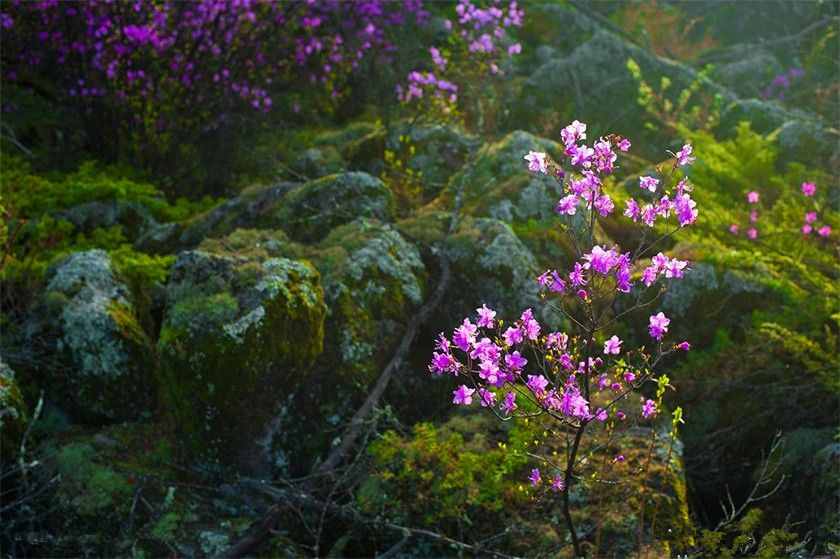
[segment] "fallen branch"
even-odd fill
[[[374,387],[362,405],[356,412],[350,421],[342,437],[340,445],[332,450],[326,459],[317,469],[316,473],[324,473],[335,469],[350,451],[361,433],[366,419],[377,404],[388,385],[394,373],[400,369],[413,343],[419,329],[435,309],[439,305],[448,286],[451,274],[449,263],[444,253],[440,251],[441,273],[440,281],[431,297],[415,316],[409,324],[398,348],[392,358],[383,371]]]

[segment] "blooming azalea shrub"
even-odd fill
[[[511,30],[522,26],[525,10],[514,0],[510,0],[506,6],[499,0],[488,2],[483,7],[468,0],[460,0],[455,8],[455,17],[445,20],[446,38],[444,42],[428,48],[428,60],[425,69],[415,69],[409,73],[404,84],[398,84],[396,88],[397,96],[403,104],[416,106],[417,111],[426,114],[431,113],[446,120],[466,120],[468,125],[479,128],[492,128],[491,123],[485,121],[489,107],[483,98],[487,96],[491,80],[504,76],[510,60],[521,52],[522,46],[511,36]]]
[[[577,556],[582,553],[569,508],[569,489],[598,473],[589,461],[577,454],[586,429],[619,429],[627,425],[654,420],[662,411],[662,399],[669,379],[657,370],[672,353],[690,350],[690,342],[670,339],[671,317],[655,308],[664,283],[682,278],[689,269],[689,262],[652,251],[663,238],[645,236],[632,252],[598,243],[596,221],[617,211],[604,181],[618,166],[619,153],[630,151],[630,140],[616,135],[601,137],[587,146],[587,124],[575,121],[561,131],[564,159],[555,162],[545,153],[532,151],[523,156],[531,172],[556,178],[562,195],[554,210],[561,216],[577,257],[568,270],[549,269],[536,278],[548,306],[568,328],[551,331],[537,320],[533,309],[525,309],[518,318],[506,322],[484,304],[449,336],[440,333],[429,369],[432,374],[456,376],[460,384],[453,392],[452,402],[458,406],[481,406],[503,420],[541,416],[548,418],[567,434],[565,452],[558,456],[531,455],[536,464],[528,478],[532,486],[563,494],[564,513]],[[659,179],[643,175],[639,181],[639,195],[627,199],[624,215],[646,231],[655,231],[654,225],[671,223],[672,234],[695,223],[699,213],[692,195],[693,188],[683,170],[695,161],[691,144],[685,144],[673,157],[668,171]],[[648,319],[648,342],[633,348],[616,334],[622,317],[651,308]],[[634,418],[629,414],[628,401],[634,397],[641,402]],[[657,384],[656,399],[649,397],[648,384]],[[615,462],[623,461],[618,451]]]
[[[128,3],[97,0],[75,4],[47,0],[28,2],[4,2],[0,16],[4,39],[2,79],[11,86],[12,94],[4,99],[3,112],[12,115],[19,111],[22,97],[14,92],[45,98],[57,105],[71,107],[82,123],[90,148],[112,158],[123,156],[146,165],[168,163],[193,153],[181,145],[194,146],[201,138],[216,138],[277,108],[289,114],[301,111],[300,100],[318,98],[313,89],[336,101],[346,94],[349,79],[370,57],[385,60],[396,48],[393,31],[405,31],[408,25],[424,23],[428,17],[421,0],[345,2],[316,1],[274,2],[243,0],[203,0],[192,2],[138,0]],[[305,88],[305,96],[292,94]],[[215,149],[211,159],[221,153]]]

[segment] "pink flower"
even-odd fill
[[[551,488],[553,491],[560,492],[565,489],[565,481],[561,476],[557,475],[552,478],[551,483]]]
[[[516,398],[516,392],[507,392],[500,407],[502,411],[509,415],[518,408],[515,402]]]
[[[523,158],[530,163],[528,167],[529,171],[547,174],[546,152],[539,152],[529,151],[529,153]]]
[[[692,152],[692,146],[687,143],[682,148],[676,155],[677,165],[682,166],[690,164],[694,162],[696,158],[691,156]]]
[[[470,388],[465,385],[461,385],[460,387],[453,392],[453,403],[457,405],[470,405],[472,402],[472,396],[475,390]]]
[[[758,220],[758,214],[757,210],[752,210],[749,215],[749,219],[750,223],[756,223]]]
[[[536,487],[541,482],[541,478],[540,469],[534,468],[531,472],[528,479],[529,479],[532,486]]]
[[[815,222],[816,221],[818,217],[817,212],[813,211],[805,213],[805,221],[807,224],[811,224]]]
[[[648,190],[651,192],[655,192],[658,185],[660,181],[658,179],[648,176],[641,176],[640,179],[640,187]]]
[[[815,183],[809,182],[803,182],[801,185],[801,190],[804,195],[808,197],[814,196],[816,189]]]
[[[824,238],[826,238],[830,236],[832,230],[830,226],[826,225],[824,226],[819,228],[817,232],[818,235]]]
[[[619,150],[623,152],[627,152],[630,148],[631,144],[629,140],[625,138],[622,138],[618,145]]]
[[[756,239],[758,236],[758,231],[756,228],[752,227],[747,230],[747,237],[752,240]]]
[[[558,214],[573,215],[576,213],[576,210],[579,199],[575,194],[569,194],[561,199],[556,205],[555,210]]]
[[[754,204],[759,202],[759,193],[756,191],[751,191],[747,193],[747,199],[748,203],[753,204]]]
[[[478,389],[479,393],[480,403],[482,407],[490,407],[495,405],[496,394],[488,390],[481,388]]]
[[[622,341],[615,335],[614,335],[604,343],[604,354],[611,354],[618,355],[620,352]]]
[[[636,374],[631,371],[625,371],[625,372],[623,376],[625,382],[630,383],[634,382],[636,379]]]
[[[683,341],[675,346],[676,348],[681,350],[684,351],[689,351],[691,347],[689,342],[687,341]]]
[[[729,228],[730,233],[737,235],[739,231],[739,227],[738,225],[733,223],[733,224],[730,225]]]
[[[647,419],[656,415],[657,411],[656,403],[652,399],[647,399],[643,405],[642,414],[643,418]]]
[[[665,333],[667,333],[670,321],[662,311],[657,314],[649,317],[649,332],[652,337],[657,340],[661,340]]]
[[[512,346],[518,343],[521,343],[524,339],[522,330],[518,328],[510,327],[504,332],[503,336],[507,345]]]
[[[575,144],[577,141],[586,139],[586,124],[580,122],[576,120],[561,131],[561,138],[564,144],[567,148]]]
[[[802,226],[801,231],[804,235],[808,235],[813,231],[813,227],[809,224],[808,225],[807,223]]]
[[[481,305],[483,307],[476,309],[478,313],[479,317],[477,322],[477,326],[481,327],[490,328],[494,328],[494,319],[496,312],[490,309],[485,305]]]
[[[516,43],[511,45],[508,47],[508,54],[512,56],[512,55],[521,53],[522,47],[520,43]]]

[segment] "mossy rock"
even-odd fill
[[[365,173],[351,172],[332,175],[308,182],[289,192],[283,199],[272,216],[273,223],[284,230],[295,240],[308,242],[317,241],[323,238],[334,228],[360,217],[373,218],[389,222],[393,212],[393,201],[391,191],[378,179]]]
[[[193,248],[207,238],[221,238],[240,228],[273,228],[272,216],[283,198],[290,190],[296,187],[297,183],[282,182],[268,186],[254,186],[246,189],[237,196],[226,201],[212,209],[191,219],[183,225],[183,229],[174,243],[168,241],[172,248]],[[161,235],[167,232],[161,231]]]
[[[37,370],[38,380],[51,388],[47,397],[85,421],[121,421],[137,418],[153,409],[153,372],[155,361],[154,346],[140,325],[129,288],[113,271],[110,256],[103,250],[91,250],[73,254],[57,264],[48,275],[49,280],[41,304],[35,311],[35,336],[42,340],[56,339],[50,355]]]
[[[339,337],[331,347],[339,350],[337,373],[356,377],[355,381],[363,384],[373,379],[392,347],[412,311],[422,304],[426,287],[427,272],[418,249],[391,226],[374,220],[360,219],[336,229],[318,246],[314,259],[324,277],[324,287],[330,310],[330,333]]]
[[[427,201],[437,195],[447,184],[450,177],[462,167],[470,155],[479,145],[478,139],[468,134],[456,126],[439,124],[404,124],[395,125],[386,140],[385,148],[403,157],[408,168],[419,176],[423,186],[423,198]]]
[[[255,460],[256,440],[270,418],[278,401],[304,376],[309,366],[323,350],[325,307],[319,274],[309,262],[278,257],[195,250],[180,253],[173,267],[167,289],[167,304],[158,346],[160,357],[158,384],[160,396],[191,451],[209,459],[230,461]],[[281,394],[266,387],[284,387]]]
[[[16,380],[14,371],[0,358],[0,453],[2,453],[2,462],[12,461],[18,450],[29,420],[28,408],[24,400]]]
[[[99,228],[107,228],[120,225],[127,239],[132,242],[142,236],[149,230],[160,226],[150,210],[138,202],[128,202],[120,200],[107,200],[90,202],[76,206],[58,213],[57,217],[71,222],[78,230],[88,233]]]
[[[544,175],[537,175],[527,170],[527,163],[523,158],[530,151],[544,151],[558,159],[562,153],[560,146],[555,142],[518,130],[508,134],[496,142],[484,145],[469,164],[451,178],[448,189],[430,205],[436,209],[450,208],[456,193],[461,188],[463,198],[462,213],[474,216],[492,217],[508,221],[548,217],[552,212],[554,205],[559,197],[558,184],[555,180]]]
[[[353,222],[336,228],[318,245],[307,248],[307,254],[321,273],[328,310],[323,353],[312,368],[313,373],[284,407],[282,426],[277,424],[272,445],[275,466],[284,474],[307,472],[331,443],[336,433],[323,425],[337,426],[352,415],[393,354],[414,312],[422,305],[428,291],[428,272],[418,249],[390,225],[374,220],[361,218]]]
[[[449,296],[452,304],[446,306],[448,310],[463,317],[474,312],[475,308],[485,303],[499,312],[499,317],[509,319],[520,314],[525,308],[532,307],[538,312],[538,287],[535,281],[539,271],[535,257],[505,222],[489,218],[464,218],[457,231],[447,240],[445,247],[452,265],[453,279],[452,289],[457,293]]]

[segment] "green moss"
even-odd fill
[[[302,378],[308,367],[323,350],[325,306],[319,273],[308,262],[277,258],[250,260],[203,252],[188,252],[181,255],[175,266],[169,289],[169,303],[158,343],[161,359],[158,378],[160,396],[187,441],[190,450],[214,459],[237,460],[243,447],[252,446],[274,409],[278,396],[265,398],[264,385],[292,386]],[[243,425],[251,434],[250,439],[242,436]]]
[[[131,487],[124,477],[108,467],[101,466],[95,462],[96,452],[91,445],[80,443],[74,443],[61,448],[56,457],[56,467],[62,478],[61,495],[78,514],[89,517],[97,517],[109,512],[125,512],[130,506]]]
[[[11,461],[19,449],[21,440],[29,422],[29,412],[14,373],[9,366],[0,359],[0,452],[2,452],[2,459]]]
[[[310,241],[322,239],[335,227],[361,217],[389,220],[393,214],[393,197],[390,190],[379,180],[365,173],[353,172],[327,176],[307,183],[289,192],[278,207],[272,218],[276,224],[288,232],[292,238],[302,241]]]

